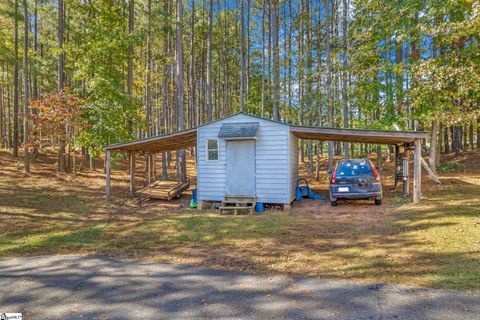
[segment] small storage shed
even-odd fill
[[[280,204],[289,207],[295,196],[295,188],[298,177],[299,139],[386,144],[400,146],[405,150],[403,154],[404,178],[408,195],[408,166],[410,150],[414,150],[414,202],[419,202],[421,195],[421,139],[426,138],[426,132],[353,129],[299,126],[282,123],[242,113],[237,114],[188,130],[106,146],[107,203],[110,197],[110,155],[112,151],[129,152],[131,180],[130,189],[132,196],[135,191],[135,154],[139,152],[149,154],[177,150],[197,145],[197,193],[199,209],[205,201],[222,201],[229,196],[254,197],[258,202]]]
[[[244,114],[237,114],[232,116],[197,128],[197,183],[199,204],[202,201],[223,201],[226,196],[237,196],[256,197],[257,202],[270,203],[289,204],[293,201],[295,184],[298,176],[298,138],[291,133],[288,125]]]

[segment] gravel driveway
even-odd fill
[[[350,282],[314,278],[273,275],[258,275],[246,273],[212,270],[190,266],[117,259],[104,257],[62,256],[36,257],[3,259],[0,263],[0,312],[22,312],[26,319],[252,319],[480,319],[480,294],[470,294],[428,289],[413,289],[395,286],[358,284]]]

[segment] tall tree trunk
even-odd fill
[[[247,0],[247,11],[246,32],[246,66],[245,85],[246,97],[247,101],[249,99],[250,89],[250,16],[251,4],[251,0]]]
[[[342,77],[342,93],[343,113],[343,117],[344,127],[347,128],[349,127],[349,107],[347,81],[347,72],[348,74],[347,65],[348,43],[347,31],[348,23],[347,18],[349,5],[347,0],[343,0],[342,28],[343,38],[343,53],[342,70],[343,68]],[[349,159],[349,146],[347,142],[344,142],[343,146],[344,148],[344,159]]]
[[[133,42],[134,25],[135,11],[135,5],[134,0],[129,0],[129,14],[128,25],[129,43],[129,47],[128,49],[129,53],[128,57],[127,76],[127,95],[131,100],[133,96],[133,62],[134,50],[132,42]],[[133,134],[133,124],[132,119],[128,119],[128,129],[130,134]]]
[[[450,151],[449,134],[448,136],[449,128],[450,127],[446,126],[444,128],[444,136],[443,140],[444,144],[444,151],[445,153],[449,153]]]
[[[376,166],[379,171],[383,170],[382,169],[382,150],[381,145],[377,145],[376,148]]]
[[[454,145],[455,156],[459,156],[461,154],[462,150],[462,134],[461,130],[462,126],[455,125],[453,128],[453,132],[454,132],[453,136],[454,142],[453,141]]]
[[[35,58],[38,58],[38,2],[39,1],[35,0],[34,3],[33,32],[33,46]],[[37,100],[39,96],[38,83],[38,78],[37,73],[36,71],[33,75],[32,92],[33,97]],[[33,109],[32,112],[34,111]]]
[[[30,172],[29,147],[28,148],[29,140],[29,102],[29,85],[28,81],[29,77],[28,68],[28,24],[29,18],[28,13],[27,0],[23,0],[24,24],[24,32],[23,55],[23,63],[24,97],[24,122],[23,120],[24,130],[23,140],[24,146],[24,172]]]
[[[305,93],[304,97],[307,114],[311,115],[312,109],[312,84],[313,86],[312,79],[312,40],[311,42],[312,37],[311,4],[311,0],[305,0],[305,10],[302,16],[303,23],[305,26],[305,48],[306,46],[305,63],[306,68],[305,77],[306,75],[305,84]],[[312,142],[309,140],[307,143],[307,152],[308,160],[309,176],[312,176],[313,167]],[[307,122],[308,125],[313,125],[312,119],[309,118]]]
[[[231,102],[230,104],[229,93],[229,82],[230,76],[229,78],[228,57],[228,52],[227,39],[229,36],[229,34],[227,26],[228,22],[227,21],[227,16],[226,12],[227,8],[227,0],[224,0],[224,35],[223,39],[224,49],[224,60],[223,58],[224,66],[224,70],[225,84],[224,82],[225,92],[224,96],[225,102],[225,111],[227,114],[231,112],[230,108]]]
[[[18,5],[18,0],[15,0],[14,23],[14,86],[13,109],[13,152],[13,156],[18,157],[19,139],[18,114],[19,101],[19,88],[18,65]]]
[[[7,134],[7,140],[6,147],[8,148],[12,148],[13,144],[12,115],[11,101],[11,96],[10,89],[8,89],[7,96],[7,113],[8,115],[6,121],[7,131],[6,136]],[[10,83],[9,74],[9,66],[7,62],[6,64],[6,83]]]
[[[63,53],[64,31],[64,0],[58,0],[57,4],[58,8],[57,27],[57,43],[58,47],[57,64],[57,89],[58,93],[62,93],[64,89],[64,58]],[[65,155],[66,133],[60,135],[59,139],[58,158],[58,172],[62,173],[65,172]]]
[[[178,130],[185,130],[184,113],[184,95],[183,64],[183,0],[177,0],[176,34],[176,84],[177,108]],[[183,149],[178,152],[179,158],[179,172],[180,180],[183,182],[187,181],[186,164],[186,156],[185,149]]]
[[[451,151],[455,151],[456,135],[455,126],[453,125],[451,126],[450,127],[450,132],[451,142],[450,147]]]
[[[64,8],[64,4],[63,0],[58,0],[58,51],[59,49],[58,58],[58,92],[62,92],[64,89],[64,64],[63,52],[64,30],[64,14],[63,12]]]
[[[471,150],[474,150],[474,133],[473,135],[474,129],[473,122],[471,122],[469,126],[469,145]]]
[[[170,99],[169,94],[169,76],[170,64],[166,63],[164,66],[163,77],[163,88],[162,93],[163,97],[162,101],[163,121],[163,129],[162,133],[168,133],[168,119],[169,103]],[[168,61],[169,56],[170,52],[170,34],[168,26],[169,26],[168,21],[165,19],[163,27],[167,31],[164,37],[163,45],[164,53],[164,60]],[[168,161],[169,161],[167,152],[162,152],[162,179],[167,181],[168,177]],[[165,0],[164,5],[164,12],[169,14],[169,2]]]
[[[480,148],[480,117],[477,118],[476,140],[476,144],[477,148]]]
[[[266,0],[262,0],[262,41],[261,62],[262,73],[261,80],[261,117],[264,117],[265,111],[265,4]]]
[[[244,112],[244,97],[245,67],[244,46],[244,0],[240,0],[240,55],[240,65],[241,63],[240,70],[240,111]]]
[[[313,155],[312,140],[308,140],[307,144],[307,148],[308,166],[307,165],[308,172],[308,176],[311,177],[313,176]]]
[[[278,4],[278,0],[272,0],[273,8],[273,66],[274,70],[273,75],[273,87],[274,91],[273,110],[273,119],[279,121],[280,119],[279,105],[280,103],[280,75],[279,52],[279,23]]]
[[[289,29],[287,42],[288,42],[286,54],[288,63],[288,73],[287,77],[288,81],[288,107],[290,108],[292,104],[292,23],[292,0],[289,0],[288,5],[289,3],[289,18],[288,20],[290,24]]]
[[[190,102],[192,113],[192,127],[197,126],[196,119],[196,112],[197,114],[195,99],[196,98],[195,93],[195,66],[194,68],[195,62],[195,44],[194,40],[195,30],[195,13],[196,15],[195,6],[195,0],[192,0],[192,17],[191,24],[190,47],[190,51],[191,55],[190,64],[190,78],[189,76],[190,84]]]
[[[332,22],[331,13],[331,0],[325,0],[325,22],[327,27],[326,36],[326,48],[325,52],[326,58],[326,63],[327,81],[326,81],[328,116],[328,126],[333,127],[333,117],[334,107],[332,101],[332,67],[331,54],[332,38],[331,34],[332,30],[331,26]],[[328,141],[328,169],[331,170],[333,166],[333,151],[334,146],[332,141]]]
[[[212,5],[213,0],[208,0],[208,23],[207,46],[207,80],[206,78],[207,84],[207,120],[208,122],[212,121],[212,27],[213,11],[212,13],[213,3]]]
[[[151,32],[152,24],[152,0],[147,0],[147,32],[146,65],[146,72],[145,95],[146,121],[146,137],[152,136],[153,132],[152,119],[152,108],[151,85],[152,63],[152,30]],[[151,157],[147,157],[147,159],[151,159]]]

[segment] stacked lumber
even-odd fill
[[[168,181],[156,181],[135,192],[137,196],[144,197],[152,199],[165,200],[170,200],[174,198],[180,198],[182,192],[188,189],[190,185],[189,181],[184,182]]]

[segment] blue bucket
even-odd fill
[[[255,207],[255,211],[258,212],[263,212],[265,211],[264,204],[261,202],[257,202]]]

